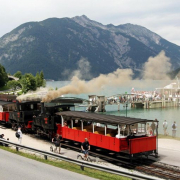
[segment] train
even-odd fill
[[[58,98],[54,100],[49,103],[45,103],[38,101],[24,101],[20,102],[12,98],[2,99],[0,96],[0,122],[6,124],[10,125],[15,131],[21,125],[23,132],[31,131],[38,134],[48,136],[50,139],[58,134],[62,136],[63,139],[81,143],[83,142],[85,138],[88,138],[90,145],[94,147],[99,148],[117,153],[125,153],[132,157],[136,155],[141,155],[143,154],[147,156],[151,154],[157,157],[158,153],[158,146],[157,148],[158,140],[157,136],[158,134],[158,121],[156,121],[156,135],[147,134],[147,123],[154,123],[154,121],[145,119],[125,117],[121,116],[108,115],[89,112],[83,112],[75,110],[75,104],[81,104],[84,100],[77,98]]]

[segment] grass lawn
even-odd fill
[[[96,170],[89,168],[84,168],[84,170],[83,172],[80,168],[80,166],[70,163],[64,161],[48,159],[49,160],[44,160],[46,159],[42,158],[39,156],[27,153],[17,151],[8,147],[0,146],[1,149],[8,151],[21,156],[28,158],[44,163],[57,167],[71,171],[81,174],[86,175],[90,177],[95,178],[102,180],[130,180],[130,178],[126,178],[121,176],[108,173],[97,170]]]

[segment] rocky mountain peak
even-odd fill
[[[92,26],[99,27],[103,29],[107,28],[106,27],[100,23],[99,23],[88,18],[87,16],[83,15],[81,16],[76,16],[71,19],[73,20],[77,23],[84,27]]]
[[[23,73],[30,72],[35,75],[37,71],[44,70],[45,78],[49,79],[62,80],[66,80],[71,76],[72,72],[78,69],[79,62],[83,57],[92,70],[88,71],[92,77],[98,76],[100,73],[104,74],[109,73],[119,68],[131,68],[137,76],[137,71],[141,72],[143,64],[145,63],[150,56],[156,56],[162,50],[166,51],[167,56],[171,58],[172,67],[180,67],[180,47],[167,41],[155,33],[142,26],[130,24],[126,24],[115,26],[112,24],[104,25],[90,19],[84,15],[70,18],[50,18],[40,22],[28,22],[19,26],[9,33],[0,38],[0,63],[6,68],[7,72],[14,73],[19,70]]]
[[[117,27],[120,31],[129,35],[136,38],[137,39],[141,41],[148,46],[150,45],[148,43],[147,40],[149,41],[152,41],[157,44],[159,44],[161,37],[155,33],[151,31],[144,27],[138,25],[134,25],[129,23],[126,24],[117,26]]]

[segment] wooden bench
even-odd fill
[[[94,131],[95,134],[99,134],[104,135],[104,132],[100,131]]]
[[[81,127],[73,127],[73,129],[77,130],[81,130]]]

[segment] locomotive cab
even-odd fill
[[[74,110],[74,105],[54,105],[41,103],[41,113],[37,116],[34,117],[33,124],[33,130],[35,130],[38,134],[42,134],[47,135],[51,137],[53,136],[53,135],[57,130],[57,124],[61,124],[61,117],[56,115],[56,113],[64,111]]]
[[[12,124],[13,128],[16,129],[18,125],[19,126],[22,126],[23,129],[31,129],[32,127],[33,116],[37,116],[40,112],[40,102],[38,101],[34,101],[18,102],[17,100],[16,104],[16,108],[17,110],[10,112],[9,119]]]

